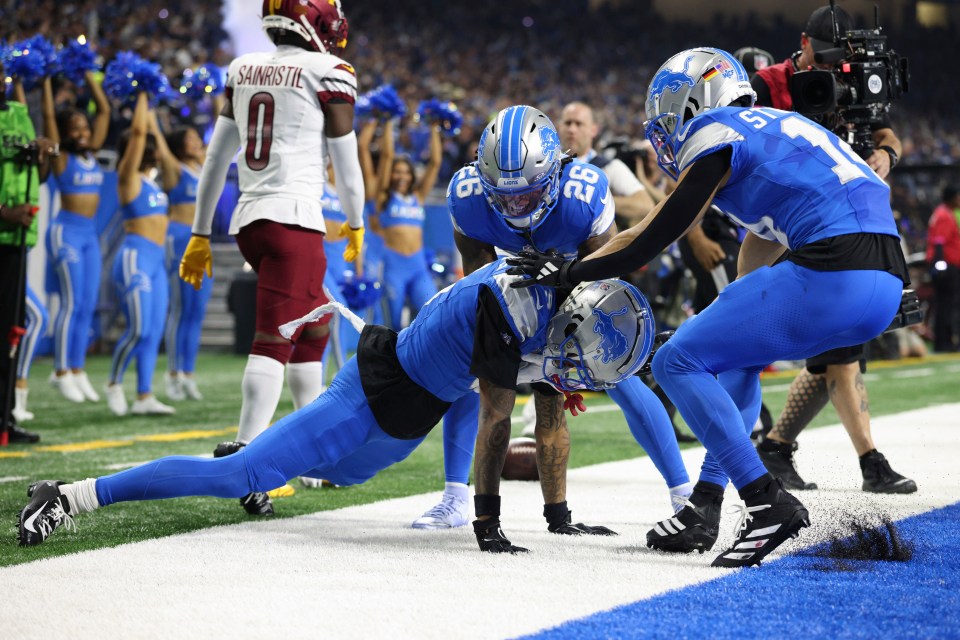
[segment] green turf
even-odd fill
[[[137,437],[193,430],[224,430],[235,426],[240,404],[240,383],[245,357],[215,354],[201,356],[198,368],[205,401],[178,403],[176,417],[112,417],[104,403],[74,405],[60,398],[45,382],[51,366],[47,359],[36,362],[31,381],[30,408],[38,417],[27,426],[43,436],[39,446],[12,445],[0,451],[0,479],[23,476],[29,480],[0,481],[0,567],[43,558],[249,520],[235,500],[196,498],[117,505],[77,519],[80,530],[76,536],[59,532],[38,548],[19,548],[15,541],[15,516],[26,501],[25,487],[35,479],[75,480],[113,473],[106,466],[138,462],[173,454],[195,455],[211,452],[218,442],[232,439],[232,433],[179,441],[161,442],[139,441]],[[438,490],[443,484],[441,431],[435,430],[410,458],[359,487],[318,490],[298,489],[295,496],[275,501],[279,518]],[[873,413],[879,415],[958,400],[960,359],[938,359],[873,369],[880,379],[868,381]],[[620,412],[589,413],[570,419],[573,467],[642,456]],[[775,416],[785,401],[789,376],[765,377],[765,399]],[[98,440],[130,442],[125,446],[67,453],[42,451],[37,447]],[[91,379],[99,386],[105,378],[110,360],[97,356],[88,362]],[[814,421],[815,426],[837,422],[836,413],[829,407]],[[899,373],[934,368],[934,375],[900,378]],[[283,415],[293,409],[286,391],[276,415]],[[588,405],[609,405],[607,397],[589,398]],[[132,398],[134,375],[130,374],[126,387]],[[163,399],[161,375],[156,375],[156,387]],[[31,454],[21,458],[2,457],[17,452]],[[163,358],[157,368],[162,372]]]

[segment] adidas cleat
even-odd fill
[[[274,515],[274,510],[270,497],[264,492],[252,492],[240,498],[240,503],[249,515],[268,517]],[[246,445],[238,442],[225,442],[219,444],[214,451],[214,458],[224,457],[236,453]]]
[[[736,528],[736,537],[732,547],[719,555],[712,563],[713,567],[736,568],[761,564],[764,558],[788,539],[797,537],[800,529],[810,525],[808,511],[798,499],[783,489],[782,482],[778,479],[773,479],[759,496],[748,501],[746,506],[736,505],[735,509],[740,509],[740,518]]]
[[[680,511],[673,517],[658,523],[647,534],[647,547],[667,552],[686,553],[696,550],[702,553],[712,548],[719,534],[719,526],[723,496],[719,486],[715,489],[704,487],[705,483],[698,483]]]
[[[465,526],[469,519],[469,502],[459,496],[444,492],[441,502],[430,509],[412,523],[412,528],[419,529],[447,529]]]
[[[20,546],[34,546],[40,544],[62,525],[69,529],[76,529],[72,518],[69,514],[66,498],[60,493],[59,486],[64,482],[54,481],[44,481],[33,484],[28,491],[31,495],[31,500],[21,511],[18,517],[18,540]]]
[[[813,490],[818,488],[816,483],[804,481],[797,471],[794,455],[798,448],[798,443],[782,443],[768,439],[764,439],[756,447],[759,456],[764,465],[771,475],[781,479],[785,488],[792,490]]]

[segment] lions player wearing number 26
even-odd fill
[[[256,333],[242,381],[242,403],[237,441],[219,445],[215,456],[229,455],[255,438],[269,426],[281,394],[285,368],[296,408],[310,404],[322,391],[321,359],[329,336],[326,322],[297,331],[291,342],[280,336],[277,326],[326,302],[322,284],[327,265],[322,242],[326,230],[321,203],[326,172],[325,148],[329,152],[336,175],[336,187],[346,219],[339,234],[348,240],[344,258],[352,262],[361,250],[363,238],[362,212],[364,191],[353,124],[357,88],[355,69],[335,54],[347,45],[347,22],[338,0],[263,0],[263,29],[277,46],[276,52],[247,54],[232,61],[227,75],[226,104],[217,120],[198,187],[197,208],[192,237],[181,261],[180,277],[198,289],[204,275],[213,275],[209,237],[215,206],[232,159],[239,147],[238,171],[241,196],[229,227],[244,257],[258,274]],[[268,495],[257,492],[240,500],[251,515],[273,515]]]
[[[685,509],[648,532],[648,545],[667,550],[709,549],[715,541],[723,488],[730,477],[746,504],[734,546],[716,558],[713,565],[731,567],[758,564],[768,553],[809,523],[808,511],[767,472],[748,438],[760,407],[759,371],[773,360],[802,359],[829,349],[865,342],[885,330],[898,310],[903,285],[908,279],[890,206],[888,186],[841,139],[798,114],[753,106],[756,98],[743,67],[725,51],[703,48],[684,51],[667,60],[654,77],[648,90],[646,135],[655,148],[661,169],[679,180],[676,190],[640,223],[580,262],[527,252],[513,261],[517,269],[534,277],[521,283],[564,285],[630,271],[643,265],[700,219],[711,204],[749,230],[739,257],[739,277],[706,309],[681,327],[653,358],[653,374],[708,451],[698,485]]]

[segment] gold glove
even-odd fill
[[[365,231],[363,227],[356,229],[351,228],[347,222],[344,222],[340,229],[341,236],[346,237],[348,242],[343,254],[344,260],[348,262],[354,262],[361,253],[363,245],[364,235]]]
[[[181,261],[179,269],[180,278],[185,282],[191,285],[197,290],[201,289],[204,273],[212,279],[212,255],[209,237],[193,235],[189,241]]]

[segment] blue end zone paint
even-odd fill
[[[938,638],[960,638],[960,503],[897,522],[901,535],[915,546],[915,555],[910,562],[844,561],[848,571],[836,571],[836,561],[814,555],[825,547],[815,547],[757,568],[746,570],[567,623],[527,638],[559,640],[589,638],[700,638],[742,640],[749,638]]]

